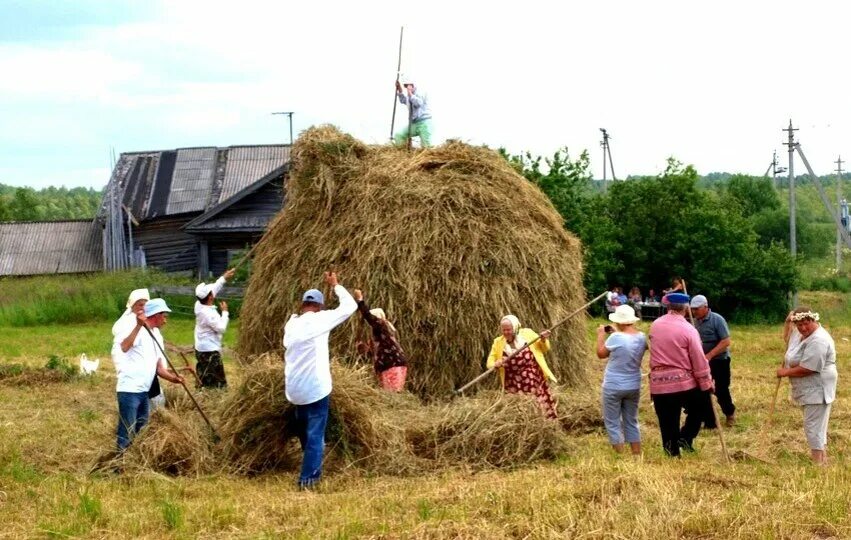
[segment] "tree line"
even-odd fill
[[[39,221],[77,219],[93,219],[101,203],[102,191],[89,188],[78,187],[74,188],[56,187],[50,187],[37,190],[27,187],[17,187],[0,184],[0,222],[13,221]]]
[[[630,177],[627,181],[610,182],[604,189],[591,177],[589,156],[586,151],[572,160],[566,148],[548,158],[502,153],[515,169],[545,192],[564,220],[564,226],[583,241],[585,286],[590,295],[619,285],[626,290],[637,285],[645,295],[650,288],[658,292],[669,286],[673,276],[686,277],[690,294],[705,294],[719,311],[741,321],[777,320],[787,313],[789,292],[795,290],[800,280],[798,266],[789,253],[788,207],[770,178],[741,175],[716,176],[707,182],[692,166],[686,166],[672,158],[663,172],[657,176]],[[798,219],[798,253],[800,258],[824,257],[829,251],[834,231],[814,197],[804,196]]]

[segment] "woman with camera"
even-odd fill
[[[602,406],[605,425],[611,445],[616,452],[621,453],[625,452],[625,442],[629,443],[632,454],[636,456],[641,454],[640,433],[638,421],[638,410],[641,381],[641,364],[647,345],[645,334],[637,330],[634,325],[639,319],[631,306],[621,304],[609,317],[616,327],[600,325],[597,330],[596,353],[600,359],[608,359],[602,385]],[[606,340],[606,334],[610,334]]]

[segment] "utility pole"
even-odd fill
[[[272,112],[271,115],[287,115],[289,120],[289,144],[292,145],[293,143],[293,116],[294,112],[289,111],[287,112]]]
[[[777,190],[777,175],[786,172],[786,168],[777,166],[779,165],[777,159],[776,149],[773,153],[772,161],[767,170],[764,176],[768,176],[770,172],[771,174],[773,186]]]
[[[797,256],[796,227],[796,209],[795,190],[794,167],[794,152],[795,150],[794,133],[798,129],[793,127],[792,120],[790,119],[788,128],[781,130],[787,132],[788,136],[788,142],[784,143],[788,148],[788,167],[789,189],[789,211],[790,215],[789,219],[790,235],[790,253],[794,261]],[[793,292],[792,297],[792,306],[797,308],[797,292]]]
[[[607,190],[607,172],[610,168],[612,175],[612,180],[616,182],[616,178],[614,170],[609,141],[610,137],[605,128],[599,128],[603,135],[603,139],[600,144],[603,150],[603,190]],[[607,165],[607,157],[608,159],[608,168]]]
[[[837,211],[841,217],[842,213],[842,175],[843,173],[841,156],[838,156],[838,158],[835,162],[837,166],[836,171],[837,175],[836,182]],[[841,272],[842,258],[842,237],[841,230],[837,228],[836,243],[836,268],[837,272]],[[842,226],[846,226],[844,222]]]

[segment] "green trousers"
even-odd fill
[[[419,137],[422,148],[426,148],[431,146],[431,119],[427,119],[421,121],[415,122],[411,124],[411,137]],[[406,123],[402,130],[396,133],[394,137],[395,144],[398,146],[402,146],[406,145],[408,136],[408,126]]]

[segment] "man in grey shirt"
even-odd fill
[[[715,382],[715,395],[722,410],[726,417],[726,427],[732,427],[735,423],[735,407],[729,390],[731,379],[731,360],[729,348],[731,342],[729,329],[725,319],[717,313],[710,310],[707,298],[701,294],[693,297],[690,303],[695,320],[695,325],[700,335],[705,356],[710,366],[712,377]],[[715,428],[714,418],[710,409],[704,425],[708,428]]]
[[[397,98],[401,104],[409,106],[410,126],[405,122],[403,129],[394,135],[394,141],[397,146],[405,146],[409,138],[420,137],[421,148],[427,148],[431,146],[432,127],[431,120],[431,114],[428,104],[428,97],[414,82],[410,76],[403,76],[400,81],[396,81]]]

